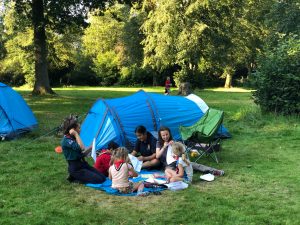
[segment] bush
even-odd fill
[[[69,85],[81,85],[98,86],[100,82],[94,71],[91,69],[92,61],[88,58],[86,58],[82,56],[81,55],[77,62],[77,64],[71,66],[63,71],[59,71],[56,76],[56,80],[59,79],[59,81],[58,81],[60,85],[64,84]]]
[[[94,61],[94,65],[93,70],[100,79],[101,85],[107,86],[115,84],[117,82],[120,75],[119,64],[118,57],[115,53],[114,51],[109,51],[107,52],[98,54],[97,58]]]
[[[135,64],[129,67],[122,67],[120,74],[121,73],[120,81],[119,79],[121,85],[131,85],[129,86],[139,85],[143,86],[144,85],[151,85],[152,83],[152,78],[153,78],[149,70],[139,67]]]
[[[300,84],[300,41],[296,35],[282,39],[279,43],[277,47],[273,49],[269,48],[265,51],[264,55],[260,58],[257,72],[252,77],[253,82],[257,90],[253,92],[253,96],[256,103],[261,107],[262,111],[269,112],[273,112],[286,115],[293,114],[300,114],[300,94],[299,90]]]
[[[24,75],[20,74],[8,73],[1,73],[0,71],[0,82],[4,83],[10,86],[21,86],[25,84],[25,79]]]

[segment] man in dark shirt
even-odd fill
[[[157,139],[149,132],[148,132],[144,126],[139,126],[135,129],[135,133],[137,137],[137,141],[136,142],[135,147],[131,154],[136,157],[137,155],[139,160],[144,162],[143,163],[142,168],[156,168],[160,165],[160,161],[156,158],[156,145]],[[140,155],[138,157],[138,152]]]

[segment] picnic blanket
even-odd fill
[[[93,188],[99,190],[105,191],[108,194],[122,196],[136,196],[137,194],[136,192],[127,194],[120,193],[118,190],[111,188],[112,182],[108,177],[102,184],[86,184],[87,187]],[[139,176],[134,178],[130,178],[129,180],[134,182],[145,181],[150,177],[153,177],[153,174],[156,173],[161,173],[161,171],[157,171],[151,170],[152,171],[146,170],[141,170],[141,172],[139,172]],[[158,186],[154,186],[152,187],[145,187],[144,190],[146,192],[154,193],[158,193],[167,189],[167,187]]]

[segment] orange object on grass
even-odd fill
[[[55,146],[55,152],[58,153],[62,153],[62,147],[61,146],[57,146],[56,148]]]

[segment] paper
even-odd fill
[[[140,174],[141,179],[142,178],[146,178],[144,179],[149,178],[153,178],[153,174]]]
[[[139,160],[138,159],[138,158],[130,154],[128,154],[130,160],[133,167],[136,172],[140,172],[142,167],[143,162]]]
[[[202,179],[206,181],[213,181],[214,179],[214,175],[209,173],[201,176],[200,175],[200,179]]]
[[[152,177],[151,177],[146,180],[145,181],[150,183],[159,184],[166,184],[166,180],[156,179]]]
[[[94,160],[95,162],[96,160],[96,156],[97,158],[96,151],[96,139],[95,138],[93,139],[92,148],[91,156]]]

